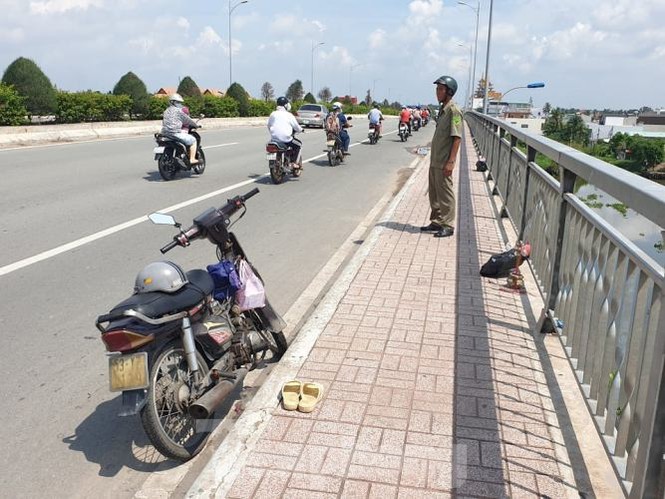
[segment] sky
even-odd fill
[[[369,89],[375,99],[413,103],[435,102],[433,80],[445,73],[456,78],[460,87],[455,100],[464,103],[472,66],[476,20],[475,6],[481,5],[475,82],[485,73],[490,0],[465,0],[472,8],[452,0],[251,0],[242,4],[233,0],[231,18],[233,79],[258,98],[263,82],[270,82],[279,96],[298,78],[308,92],[311,88],[314,68],[314,95],[325,85],[337,96],[349,94],[363,98]],[[227,88],[229,84],[229,0],[0,0],[0,71],[20,56],[33,59],[59,89],[70,91],[91,89],[108,92],[128,70],[138,75],[152,93],[161,87],[177,87],[179,79],[189,75],[202,88]],[[494,0],[488,76],[495,90],[502,92],[534,82],[545,82],[544,89],[515,89],[508,100],[527,102],[531,97],[536,106],[572,107],[585,109],[665,107],[665,28],[665,0]]]

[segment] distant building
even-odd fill
[[[636,126],[637,116],[627,116],[623,114],[616,114],[609,113],[605,114],[602,114],[600,118],[599,124],[609,126]]]
[[[218,97],[224,97],[225,93],[221,90],[216,88],[206,88],[202,93],[202,95],[210,95]]]
[[[176,93],[177,89],[178,88],[172,87],[160,87],[153,95],[157,97],[167,97],[175,93]]]
[[[537,118],[504,118],[507,123],[521,129],[524,131],[538,135],[542,135],[542,129],[545,119],[541,117]]]

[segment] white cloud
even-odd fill
[[[175,23],[178,28],[181,28],[187,30],[189,29],[190,25],[189,21],[187,19],[183,17],[178,17]]]
[[[351,55],[347,48],[338,46],[334,46],[330,51],[321,51],[320,57],[324,60],[330,61],[338,65],[338,67],[349,66],[356,63],[356,61]]]
[[[423,19],[435,17],[439,15],[442,12],[443,4],[442,0],[413,0],[409,5],[409,9],[412,15],[416,18]]]
[[[607,37],[607,33],[593,29],[590,25],[577,22],[572,28],[556,31],[549,36],[545,36],[535,40],[535,45],[533,48],[533,55],[537,58],[541,58],[560,61],[569,60],[579,56],[581,51],[586,51],[604,42]]]
[[[25,31],[21,28],[16,28],[8,29],[0,28],[0,41],[5,42],[14,43],[23,41],[25,38]]]
[[[290,14],[286,14],[277,16],[270,26],[271,31],[275,33],[287,35],[291,37],[312,36],[317,36],[327,29],[324,24],[317,20],[310,20],[306,18],[299,18]]]
[[[371,33],[368,38],[369,43],[371,48],[374,49],[378,48],[385,42],[386,32],[382,29],[377,29]]]
[[[63,13],[72,10],[85,10],[91,7],[103,7],[103,0],[44,0],[46,1],[30,2],[30,11],[34,14],[54,14]]]

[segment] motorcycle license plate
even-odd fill
[[[333,147],[335,144],[335,140],[328,140],[330,141],[326,141],[328,142],[326,143],[328,147]]]
[[[309,120],[303,120],[303,124],[309,124]]]
[[[165,147],[161,146],[153,148],[153,153],[156,154],[160,154],[164,153],[165,149]]]
[[[276,160],[276,153],[270,153],[266,155],[267,160]]]
[[[147,352],[140,352],[132,354],[115,356],[109,358],[109,370],[110,392],[149,388],[148,359]]]

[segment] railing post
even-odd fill
[[[535,162],[537,151],[531,146],[527,145],[527,151],[524,193],[522,207],[522,218],[520,224],[518,239],[519,241],[523,241],[527,222],[527,214],[528,198],[531,170],[530,163]]]
[[[553,310],[555,306],[556,298],[560,288],[559,277],[565,230],[565,223],[567,212],[567,203],[565,199],[565,194],[573,192],[577,176],[572,172],[562,168],[559,164],[560,176],[560,187],[559,214],[557,236],[552,263],[552,274],[548,288],[548,295],[546,301],[547,310]]]
[[[510,194],[511,188],[511,173],[513,166],[513,148],[517,146],[517,139],[514,135],[510,135],[510,145],[508,153],[509,156],[508,159],[506,183],[506,190],[504,196],[503,205],[500,214],[501,217],[504,218],[508,217],[508,212],[507,208],[508,200]]]

